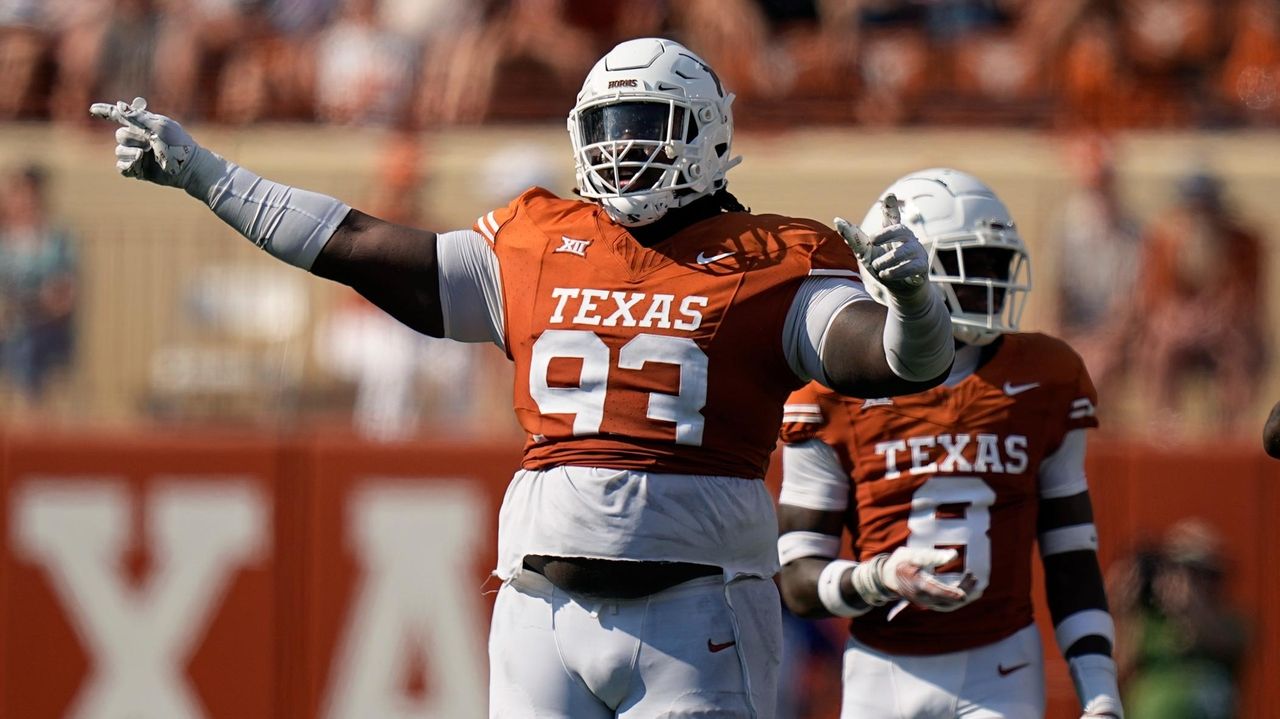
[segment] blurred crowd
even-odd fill
[[[671,36],[698,50],[752,110],[744,115],[753,124],[826,121],[876,124],[953,123],[1120,127],[1273,125],[1280,120],[1280,4],[1269,0],[626,0],[0,0],[0,119],[40,118],[82,123],[90,100],[147,96],[153,107],[183,118],[235,124],[263,121],[311,121],[425,127],[496,120],[563,117],[589,65],[608,47],[624,38],[648,35]]]
[[[1176,181],[1165,208],[1145,227],[1138,222],[1118,190],[1114,147],[1104,136],[1088,134],[1073,142],[1069,159],[1075,176],[1074,191],[1064,199],[1049,246],[1056,252],[1056,332],[1081,354],[1103,399],[1104,410],[1113,414],[1127,385],[1139,406],[1134,411],[1151,435],[1176,438],[1186,427],[1194,404],[1200,408],[1197,424],[1223,432],[1255,432],[1251,398],[1265,378],[1268,365],[1267,240],[1233,205],[1221,178],[1208,166],[1194,167]]]
[[[1118,662],[1127,718],[1134,719],[1231,719],[1238,716],[1240,674],[1253,630],[1241,612],[1235,608],[1226,591],[1229,562],[1221,533],[1205,520],[1189,516],[1170,525],[1159,542],[1143,547],[1112,565],[1108,578],[1108,594],[1116,620]]]

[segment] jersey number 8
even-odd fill
[[[908,523],[909,535],[906,545],[913,548],[958,548],[962,553],[966,571],[974,576],[976,583],[970,592],[966,604],[978,598],[989,584],[991,571],[991,545],[988,533],[990,526],[990,508],[996,498],[995,492],[980,478],[968,476],[934,476],[919,487],[913,495]],[[946,581],[958,581],[962,575],[949,573],[939,574]]]

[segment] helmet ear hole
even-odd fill
[[[717,156],[723,157],[727,154],[729,149],[729,144],[721,143],[716,145],[715,149]]]

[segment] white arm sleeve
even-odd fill
[[[440,295],[445,337],[464,342],[491,342],[505,350],[505,326],[501,280],[498,259],[490,243],[476,231],[467,229],[438,234],[436,247]]]
[[[332,197],[270,181],[201,147],[194,161],[191,178],[186,187],[187,192],[203,202],[221,219],[260,248],[288,263],[308,270],[350,210],[348,205]]]
[[[1066,433],[1058,449],[1041,461],[1038,476],[1040,498],[1051,499],[1072,496],[1088,490],[1084,466],[1087,440],[1086,429],[1075,429]]]
[[[825,385],[829,383],[822,366],[821,355],[827,332],[834,318],[847,306],[857,301],[873,301],[861,282],[847,278],[831,276],[813,276],[804,280],[798,290],[786,317],[783,333],[784,351],[789,365],[798,378],[806,381],[814,379]]]
[[[926,381],[939,376],[951,365],[954,354],[954,343],[949,313],[940,295],[927,283],[922,290],[907,298],[890,295],[883,339],[884,350],[888,365],[897,376],[910,381]]]
[[[840,463],[833,448],[816,438],[804,442],[783,445],[783,482],[778,503],[821,511],[844,511],[848,506],[850,480]]]

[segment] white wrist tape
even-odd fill
[[[308,270],[351,208],[335,198],[277,183],[265,179],[202,148],[197,148],[184,190],[210,207],[221,219],[262,249],[288,263]]]
[[[889,558],[889,554],[879,554],[870,560],[859,564],[851,578],[853,586],[863,600],[872,606],[881,606],[898,597],[885,587],[882,577],[882,569]]]
[[[1114,621],[1108,611],[1097,609],[1088,609],[1075,612],[1063,618],[1055,627],[1055,637],[1060,650],[1065,654],[1074,643],[1083,637],[1095,635],[1107,639],[1114,647],[1115,637]]]
[[[806,531],[792,531],[781,535],[777,543],[780,564],[784,565],[794,560],[807,557],[834,558],[839,554],[840,538],[835,536],[818,532]]]
[[[883,340],[886,359],[893,372],[901,378],[911,381],[925,381],[937,377],[947,370],[954,358],[954,345],[950,316],[941,297],[930,284],[926,284],[913,294],[902,297],[890,295]]]
[[[870,607],[858,607],[851,604],[845,599],[840,587],[841,581],[846,571],[857,568],[858,563],[852,561],[837,559],[826,565],[820,575],[818,583],[818,596],[822,604],[832,615],[842,617],[856,617],[869,611]]]
[[[1069,670],[1082,710],[1089,714],[1110,714],[1123,719],[1123,712],[1118,688],[1116,664],[1112,658],[1101,654],[1085,654],[1068,659]]]

